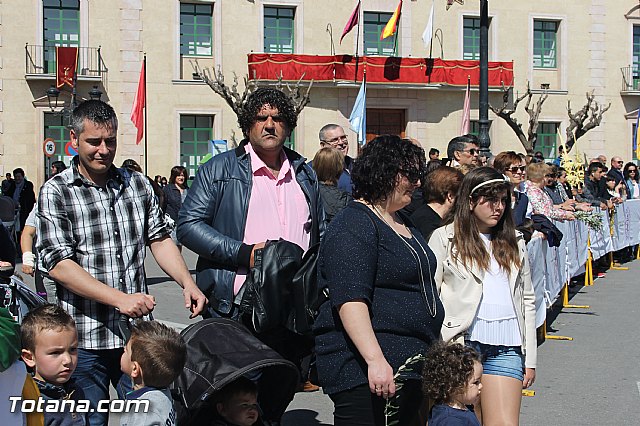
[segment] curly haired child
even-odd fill
[[[423,393],[434,402],[428,421],[428,426],[481,426],[473,410],[473,405],[478,403],[482,386],[481,379],[483,369],[479,354],[472,348],[458,344],[450,344],[440,343],[432,346],[426,356],[423,372]]]

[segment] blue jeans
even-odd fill
[[[115,388],[120,399],[124,399],[126,394],[132,390],[131,379],[120,371],[120,359],[124,349],[93,350],[79,349],[78,350],[78,363],[73,376],[78,387],[82,389],[86,399],[90,400],[90,406],[93,412],[89,412],[89,424],[93,426],[107,426],[109,413],[100,413],[96,411],[98,400],[110,400],[109,389],[110,383]]]

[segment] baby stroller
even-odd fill
[[[244,326],[237,322],[221,318],[209,318],[188,327],[181,332],[187,346],[187,358],[184,370],[171,386],[178,418],[177,424],[182,425],[207,426],[218,417],[215,405],[217,398],[216,393],[228,384],[242,376],[258,382],[258,400],[261,410],[261,420],[258,424],[269,425],[281,418],[289,402],[288,396],[293,392],[299,380],[298,370],[292,362],[286,360],[251,334]]]
[[[24,316],[31,310],[47,303],[43,298],[30,288],[15,275],[8,279],[4,278],[0,278],[0,307],[7,308],[18,323],[21,323]]]

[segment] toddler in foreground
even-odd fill
[[[86,413],[80,413],[71,402],[85,399],[81,389],[77,387],[71,377],[77,365],[78,355],[78,338],[75,323],[72,317],[60,307],[52,304],[48,304],[35,308],[24,317],[21,327],[22,358],[31,373],[39,391],[40,397],[45,401],[44,418],[44,425],[87,425]],[[57,401],[65,402],[58,405]]]
[[[176,413],[168,386],[176,379],[183,369],[186,361],[186,346],[184,340],[176,331],[161,323],[154,321],[138,321],[133,325],[130,338],[125,347],[121,360],[121,371],[131,377],[133,391],[126,395],[127,399],[149,400],[149,408],[147,412],[129,412],[122,415],[120,422],[121,426],[150,426],[154,425],[171,426],[176,425]]]
[[[257,402],[257,387],[255,383],[244,377],[240,377],[222,389],[216,405],[216,410],[221,418],[213,422],[212,426],[253,426],[259,419],[259,410]]]
[[[481,426],[474,412],[473,405],[479,403],[481,388],[482,366],[479,354],[471,348],[458,344],[447,344],[441,343],[433,346],[427,353],[423,373],[423,389],[425,396],[429,397],[435,404],[432,408],[428,420],[428,426]]]

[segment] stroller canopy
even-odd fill
[[[243,325],[231,320],[220,318],[209,318],[188,327],[181,332],[187,346],[187,359],[183,371],[172,385],[172,391],[176,400],[180,424],[192,424],[201,408],[206,405],[211,397],[225,386],[242,376],[257,380],[259,394],[258,398],[263,414],[263,420],[280,419],[289,402],[287,395],[291,395],[298,382],[298,368],[291,362],[286,360],[251,334]],[[214,413],[207,413],[209,417]]]

